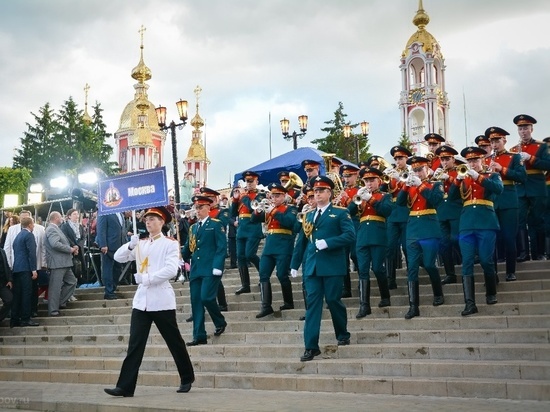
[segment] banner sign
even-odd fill
[[[168,205],[169,201],[165,167],[161,167],[137,172],[127,173],[99,181],[98,194],[98,215],[105,215],[132,210],[144,209],[156,206],[163,206]]]

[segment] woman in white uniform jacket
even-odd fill
[[[134,235],[129,243],[124,244],[115,252],[114,259],[121,263],[136,260],[137,272],[135,278],[138,287],[133,300],[133,306],[130,329],[130,336],[127,354],[122,366],[116,389],[105,389],[105,392],[113,396],[133,396],[137,381],[139,369],[144,353],[152,322],[154,322],[166,343],[175,361],[180,377],[181,384],[177,392],[188,392],[194,379],[194,371],[183,339],[178,328],[176,320],[176,303],[175,294],[169,280],[176,276],[179,259],[179,246],[177,241],[165,237],[161,232],[163,224],[171,220],[171,215],[165,207],[157,207],[146,210],[144,217],[149,237],[140,241],[138,235]]]

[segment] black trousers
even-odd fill
[[[32,295],[32,273],[28,271],[26,272],[13,272],[13,298],[10,321],[12,324],[16,324],[20,322],[29,322],[31,317]]]
[[[187,351],[185,343],[178,328],[175,310],[155,311],[150,312],[133,309],[132,313],[130,329],[130,337],[127,354],[122,366],[117,386],[125,391],[133,394],[137,383],[139,368],[141,364],[152,323],[154,322],[166,343],[176,364],[180,378],[182,384],[194,382],[195,378],[192,364]]]
[[[13,299],[13,294],[11,289],[6,286],[0,286],[0,298],[3,304],[1,308],[0,309],[0,322],[5,319],[11,308]]]

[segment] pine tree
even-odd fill
[[[356,134],[352,133],[347,139],[344,135],[343,128],[347,124],[346,119],[347,115],[344,111],[343,103],[339,101],[338,107],[334,113],[334,119],[323,122],[330,126],[320,129],[328,134],[326,137],[312,140],[312,143],[317,145],[317,149],[321,150],[328,153],[334,153],[336,156],[354,163],[356,159],[355,153],[356,149],[356,142],[357,140],[359,151],[359,159],[366,159],[369,155],[369,147],[368,138],[363,137],[362,134]],[[352,130],[356,128],[359,124],[350,124]]]
[[[400,139],[397,144],[407,149],[412,152],[414,152],[414,148],[408,136],[405,131],[403,131],[401,136]]]

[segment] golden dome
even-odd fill
[[[191,121],[190,124],[196,129],[194,130],[199,130],[205,124],[203,119],[202,119],[197,111],[196,115],[194,117]]]
[[[425,53],[433,53],[434,49],[434,45],[436,45],[436,51],[440,51],[439,45],[435,37],[425,30],[425,26],[430,22],[430,18],[423,8],[422,1],[423,0],[419,0],[419,8],[415,16],[412,21],[414,25],[418,26],[418,30],[410,37],[402,54],[402,58],[406,56],[408,50],[413,43],[421,43],[423,49]]]
[[[138,102],[135,100],[131,100],[126,106],[120,118],[119,130],[118,128],[117,133],[128,129],[133,130],[138,127],[138,117],[141,113],[141,110],[137,108]],[[148,127],[150,130],[159,131],[160,129],[158,125],[157,120],[156,114],[154,106],[151,102],[147,100],[149,107],[146,112],[148,119]]]
[[[138,82],[143,83],[143,82],[151,79],[152,77],[152,73],[150,69],[146,66],[143,60],[143,46],[141,46],[141,55],[140,60],[138,64],[135,68],[132,69],[131,77],[138,81]]]

